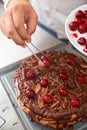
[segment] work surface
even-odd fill
[[[13,64],[18,61],[22,59],[27,57],[27,56],[31,55],[31,53],[27,48],[23,48],[19,46],[18,46],[11,40],[6,38],[2,33],[1,31],[0,34],[0,72],[1,72],[3,68],[8,66],[9,65]],[[1,82],[0,83],[0,116],[4,118],[6,122],[0,129],[1,130],[14,130],[18,129],[20,130],[24,130],[24,128],[23,128],[21,123],[14,109],[14,104],[11,103],[6,92],[5,91],[3,86]],[[56,45],[60,43],[60,41],[59,41],[48,33],[43,30],[39,27],[37,27],[37,29],[35,33],[32,37],[32,42],[37,46],[38,46],[39,49],[44,50],[51,47]],[[1,118],[0,124],[1,122],[0,126],[3,122],[3,121]],[[38,51],[34,50],[35,53]]]

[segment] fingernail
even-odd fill
[[[22,45],[23,48],[27,47],[26,46],[26,44]]]
[[[27,40],[28,43],[32,42],[30,41],[32,40]]]
[[[28,36],[27,42],[31,42],[31,38],[29,37]]]

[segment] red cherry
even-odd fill
[[[80,74],[77,78],[77,82],[81,84],[84,84],[86,79],[85,76],[81,75]]]
[[[85,24],[80,24],[78,27],[78,31],[82,34],[87,32],[87,29]]]
[[[81,18],[76,18],[75,21],[76,21],[78,25],[83,24],[86,22]]]
[[[42,57],[41,58],[41,59],[44,64],[46,68],[49,68],[51,64],[51,63],[50,59],[44,56]]]
[[[78,24],[76,21],[73,21],[69,23],[69,28],[72,32],[73,31],[77,30]]]
[[[28,70],[25,76],[27,80],[28,79],[33,79],[35,76],[34,70]]]
[[[61,72],[59,75],[60,79],[64,80],[68,79],[68,74],[65,72]]]
[[[81,104],[80,103],[79,99],[75,97],[76,98],[72,98],[71,103],[71,104],[73,107],[77,107]]]
[[[41,79],[40,83],[42,87],[46,88],[48,84],[48,80],[46,79]]]
[[[87,10],[84,10],[85,18],[85,23],[87,20]]]
[[[65,96],[69,93],[68,92],[66,88],[63,88],[59,89],[59,93],[61,96]]]
[[[87,20],[87,17],[83,17],[85,18],[82,18],[83,23],[85,24]]]
[[[43,101],[45,104],[49,104],[52,103],[53,99],[51,95],[45,95],[43,99]]]
[[[87,48],[86,46],[83,50],[83,51],[87,53]]]
[[[30,99],[34,98],[35,94],[35,92],[36,91],[32,90],[29,89],[26,93],[26,97]]]
[[[76,63],[74,59],[73,58],[69,58],[68,57],[67,62],[69,65],[74,65]]]
[[[86,43],[86,39],[84,37],[80,37],[77,41],[80,45],[85,45]]]
[[[81,18],[85,16],[84,12],[82,10],[78,10],[76,13],[75,17],[77,18]]]
[[[84,10],[85,17],[87,14],[87,10]]]
[[[87,20],[85,23],[86,29],[87,27]]]

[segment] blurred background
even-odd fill
[[[1,16],[4,10],[4,5],[2,1],[3,0],[0,0],[0,16]]]

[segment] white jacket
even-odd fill
[[[57,34],[58,36],[58,38],[66,38],[65,31],[65,27],[64,29],[66,19],[70,12],[74,9],[84,4],[87,4],[87,0],[30,0],[30,1],[32,5],[36,11],[38,15],[38,20],[43,24],[49,28],[53,29]],[[7,0],[3,0],[4,2]]]
[[[35,9],[38,14],[39,18],[39,21],[48,27],[52,29],[56,32],[57,32],[59,38],[66,38],[65,31],[65,27],[64,29],[66,19],[70,12],[74,9],[84,4],[87,4],[87,0],[31,0],[31,2]]]

